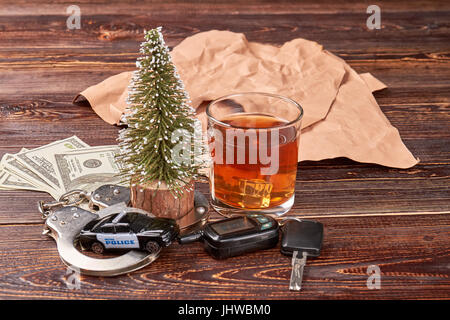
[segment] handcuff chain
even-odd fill
[[[89,193],[83,190],[79,189],[75,189],[65,193],[60,197],[58,201],[47,202],[41,201],[43,200],[38,201],[38,209],[42,216],[42,219],[47,219],[48,216],[54,208],[58,207],[73,206],[77,206],[86,200],[89,200]],[[70,201],[73,196],[75,196],[74,200]]]

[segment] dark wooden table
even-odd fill
[[[388,89],[375,93],[375,97],[392,124],[399,129],[405,143],[422,162],[407,171],[340,159],[300,163],[295,205],[290,215],[313,217],[325,224],[326,231],[322,256],[308,262],[305,272],[304,287],[301,292],[289,292],[288,285],[291,268],[290,258],[280,255],[278,248],[237,257],[223,261],[215,261],[205,254],[199,243],[182,248],[177,244],[164,251],[156,262],[137,272],[114,278],[82,277],[80,290],[68,290],[66,271],[57,254],[54,241],[42,235],[42,222],[36,208],[37,199],[51,200],[46,194],[23,191],[0,191],[0,299],[50,298],[211,299],[315,299],[319,298],[372,299],[415,299],[450,298],[450,5],[447,1],[398,1],[380,2],[382,29],[370,31],[366,26],[368,1],[344,2],[325,0],[292,1],[275,3],[247,1],[235,5],[226,0],[213,4],[203,1],[176,2],[167,0],[144,3],[98,0],[93,4],[88,0],[76,1],[81,9],[81,30],[66,30],[66,9],[73,1],[48,1],[2,0],[0,4],[0,154],[17,152],[23,147],[32,148],[75,134],[91,145],[114,144],[118,127],[105,124],[90,108],[75,106],[71,102],[74,95],[85,88],[119,72],[133,69],[143,30],[163,25],[167,44],[173,47],[188,35],[212,29],[224,29],[245,33],[249,40],[277,44],[299,37],[316,41],[345,60],[359,72],[370,72],[388,85]],[[366,285],[369,265],[378,265],[381,271],[381,290],[369,290]],[[202,191],[209,193],[207,185],[199,185]]]

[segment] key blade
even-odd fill
[[[298,251],[294,251],[293,253],[291,263],[293,268],[295,265],[297,260],[298,260],[300,259],[296,257],[298,257]]]
[[[292,291],[300,291],[302,286],[303,273],[305,265],[306,265],[307,257],[307,253],[303,252],[302,258],[297,258],[298,254],[298,250],[293,252],[292,264],[292,268],[289,289]]]

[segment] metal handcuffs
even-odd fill
[[[38,209],[45,220],[44,233],[56,240],[58,252],[63,263],[69,268],[81,274],[100,276],[114,276],[128,273],[141,268],[153,262],[159,256],[160,248],[155,254],[137,250],[132,250],[120,256],[112,258],[99,259],[86,256],[77,250],[75,242],[82,229],[91,221],[121,212],[130,212],[141,213],[154,217],[151,213],[138,208],[126,207],[130,200],[130,191],[126,187],[114,185],[103,185],[90,194],[80,190],[75,190],[65,194],[57,201],[49,203],[38,201]],[[78,207],[82,203],[89,199],[89,209],[101,209],[95,213]],[[208,211],[206,207],[199,211]]]

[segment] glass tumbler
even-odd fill
[[[206,110],[208,121],[208,141],[211,158],[210,186],[212,199],[212,206],[218,212],[224,215],[256,213],[271,214],[279,216],[290,210],[294,202],[301,120],[303,115],[303,109],[298,103],[289,98],[274,94],[254,92],[247,92],[228,95],[215,100],[210,103]]]

